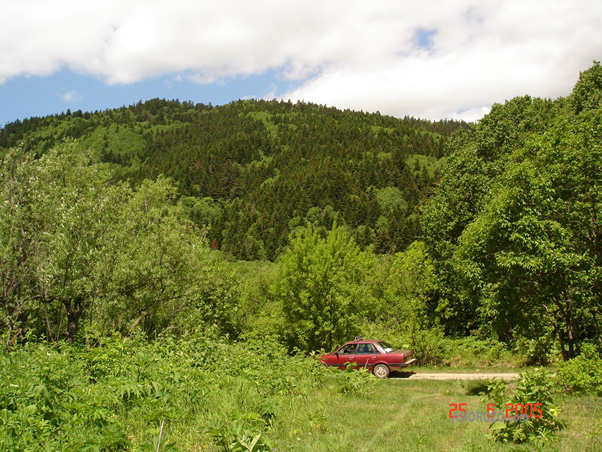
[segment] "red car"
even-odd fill
[[[398,371],[416,361],[412,352],[408,350],[398,351],[385,342],[381,341],[371,341],[357,338],[353,341],[347,342],[333,352],[320,357],[320,361],[324,364],[330,367],[346,368],[347,363],[356,363],[356,368],[363,367],[373,372],[374,375],[379,378],[387,378],[391,372]]]

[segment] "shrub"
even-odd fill
[[[376,379],[373,374],[364,368],[355,369],[357,363],[347,363],[346,369],[344,372],[338,373],[340,375],[339,386],[339,391],[341,394],[348,395],[364,396],[368,394],[370,389],[372,388]]]
[[[22,348],[16,348],[13,352],[0,354],[0,450],[30,451],[33,445],[43,446],[45,450],[124,450],[128,444],[122,422],[114,416],[110,408],[115,401],[111,393],[89,383],[83,363],[58,348],[41,344],[30,343]]]
[[[417,360],[419,365],[435,365],[444,364],[446,355],[445,348],[445,343],[443,339],[443,332],[437,328],[433,328],[431,329],[426,329],[416,332],[415,337],[415,344],[414,355]]]
[[[581,393],[592,393],[602,395],[602,358],[599,349],[595,346],[591,344],[582,344],[581,355],[569,361],[559,363],[556,384],[560,389],[568,392]]]
[[[531,338],[521,337],[516,341],[514,349],[518,355],[522,357],[527,365],[545,365],[549,363],[554,353],[559,351],[554,349],[555,342],[549,334],[545,334],[538,338]]]
[[[125,338],[115,335],[91,346],[63,343],[56,345],[31,342],[8,351],[0,349],[0,450],[22,451],[39,450],[66,451],[76,450],[107,451],[129,450],[136,451],[157,450],[160,426],[165,422],[160,450],[187,450],[212,443],[232,451],[266,451],[273,447],[269,436],[297,399],[302,399],[329,375],[339,384],[341,377],[332,375],[321,363],[306,357],[288,355],[284,346],[266,337],[263,341],[233,342],[201,335],[182,340],[167,336],[151,343],[141,337]]]
[[[435,329],[423,331],[416,347],[415,354],[420,364],[450,365],[455,367],[486,366],[499,365],[500,363],[515,364],[517,360],[516,356],[501,342],[491,339],[480,339],[476,337],[468,337],[459,339],[445,338]]]
[[[272,450],[273,444],[271,440],[265,436],[264,429],[266,424],[261,422],[261,419],[249,420],[234,419],[231,422],[209,430],[212,437],[213,443],[225,452],[268,452]]]
[[[495,405],[496,412],[503,412],[509,416],[526,414],[526,417],[515,420],[507,418],[503,421],[494,422],[491,426],[492,430],[492,437],[500,441],[521,443],[529,441],[542,442],[554,437],[556,432],[564,427],[558,418],[559,412],[553,397],[553,385],[543,369],[534,369],[523,373],[513,392],[510,390],[507,384],[499,380],[490,383],[488,387],[490,399]],[[520,406],[520,413],[516,412]],[[541,413],[537,413],[540,408]]]

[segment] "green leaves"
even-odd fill
[[[89,156],[73,143],[66,143],[37,160],[19,154],[18,150],[6,157],[0,167],[5,184],[0,189],[0,262],[5,284],[2,294],[3,324],[23,335],[27,332],[18,330],[21,323],[30,320],[37,334],[44,334],[51,340],[76,338],[83,320],[100,335],[108,334],[113,330],[129,331],[137,325],[149,335],[176,327],[181,316],[200,310],[204,328],[216,328],[223,333],[236,333],[232,318],[237,302],[235,291],[212,257],[202,231],[196,230],[185,218],[180,206],[175,204],[176,188],[165,178],[143,182],[135,190],[124,184],[112,182],[108,171],[90,161]]]
[[[598,347],[592,344],[584,344],[582,347],[582,354],[574,359],[564,362],[558,364],[557,386],[568,392],[581,393],[591,393],[599,396],[602,395],[602,355]]]
[[[210,447],[213,440],[227,450],[246,451],[272,450],[274,430],[283,428],[281,416],[292,419],[306,402],[307,394],[321,387],[326,376],[338,383],[339,374],[332,374],[316,360],[301,356],[290,356],[282,345],[268,339],[235,343],[202,335],[196,335],[186,340],[178,340],[168,336],[151,343],[139,337],[123,338],[116,335],[94,345],[29,343],[15,346],[12,351],[0,350],[0,449],[20,452],[40,448],[51,451],[89,450],[93,451],[156,450],[161,424],[165,420],[160,450],[190,450],[200,447]]]
[[[602,68],[599,61],[594,61],[593,66],[580,74],[579,80],[570,97],[570,100],[576,113],[580,113],[586,110],[594,110],[599,109],[602,104]]]
[[[496,106],[472,131],[457,138],[452,144],[455,151],[450,157],[438,190],[423,211],[425,241],[441,278],[443,295],[451,301],[449,330],[463,332],[480,329],[481,334],[497,333],[498,337],[542,339],[549,344],[553,334],[558,339],[565,357],[577,355],[581,338],[601,334],[592,313],[599,312],[601,299],[602,229],[602,118],[599,99],[600,66],[596,65],[582,74],[570,101],[577,107],[578,115],[563,99],[553,102],[523,97]],[[545,361],[545,353],[538,358]]]
[[[335,228],[323,238],[321,230],[310,228],[293,240],[290,248],[281,259],[281,269],[273,288],[274,296],[280,301],[286,321],[286,333],[290,342],[307,351],[331,347],[348,337],[352,337],[358,329],[359,321],[366,307],[364,301],[363,272],[366,260],[353,240],[347,234],[343,228]]]
[[[571,349],[578,338],[582,318],[578,313],[581,307],[598,305],[600,297],[595,294],[598,284],[590,275],[599,273],[595,268],[601,262],[595,237],[600,229],[599,216],[602,182],[599,171],[587,169],[587,163],[599,150],[599,146],[583,146],[583,122],[597,124],[599,119],[583,117],[569,124],[561,115],[545,135],[529,137],[525,149],[517,149],[512,155],[503,174],[498,178],[496,188],[486,208],[463,232],[460,246],[456,255],[458,262],[469,260],[479,268],[478,279],[485,282],[489,290],[489,299],[506,313],[521,308],[523,319],[531,322],[537,311],[541,319],[538,323],[551,321],[557,330],[564,329]],[[587,140],[592,138],[590,130]]]
[[[556,432],[564,428],[564,424],[558,419],[559,410],[554,399],[552,383],[542,368],[527,371],[521,377],[513,391],[502,381],[492,381],[488,386],[490,397],[495,406],[496,421],[491,426],[492,436],[499,441],[521,443],[529,441],[534,443],[555,439]]]

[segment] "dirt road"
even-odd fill
[[[454,373],[443,372],[439,373],[407,372],[397,372],[390,377],[394,379],[407,380],[487,380],[492,379],[515,380],[519,379],[519,373],[502,373],[480,372]]]

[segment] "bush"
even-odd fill
[[[321,363],[303,356],[289,356],[284,346],[266,337],[263,341],[229,342],[214,337],[200,336],[179,340],[167,336],[150,343],[140,337],[125,339],[115,335],[91,346],[63,343],[55,345],[31,342],[0,353],[0,450],[23,451],[42,449],[56,451],[88,450],[93,451],[156,450],[161,426],[165,422],[161,448],[165,451],[190,450],[200,444],[225,444],[232,451],[244,450],[265,451],[273,447],[270,437],[273,425],[280,423],[283,416],[317,387],[321,387],[323,379],[331,378],[344,385],[349,383],[339,375],[332,375]]]
[[[12,352],[0,354],[0,450],[30,451],[34,445],[44,445],[44,450],[100,450],[123,450],[128,443],[121,421],[113,416],[110,408],[116,401],[112,393],[89,383],[82,361],[73,361],[71,353],[65,353],[56,347],[30,343]]]
[[[514,348],[517,354],[522,357],[527,365],[546,365],[551,361],[551,357],[554,356],[554,353],[559,351],[554,349],[555,342],[549,334],[545,334],[540,337],[535,339],[531,338],[520,337],[516,342]]]
[[[419,330],[415,335],[415,344],[414,355],[419,365],[439,365],[444,363],[446,356],[445,343],[443,339],[443,333],[439,328]]]
[[[505,364],[516,364],[517,358],[503,343],[492,339],[481,339],[474,337],[469,337],[458,339],[446,338],[436,329],[422,331],[417,337],[419,338],[416,343],[415,355],[421,365],[449,365],[455,367],[477,367]]]
[[[553,385],[542,368],[528,371],[522,375],[514,390],[510,390],[507,384],[499,380],[491,382],[488,386],[489,398],[495,405],[496,413],[502,412],[510,416],[523,414],[527,416],[518,420],[505,419],[491,424],[492,432],[492,437],[500,441],[521,443],[529,441],[537,442],[544,442],[554,437],[556,432],[565,426],[558,419],[559,411],[553,397]],[[515,411],[521,406],[519,414]]]
[[[556,383],[559,388],[567,392],[580,393],[590,393],[602,395],[602,358],[599,349],[595,346],[591,344],[583,344],[581,350],[581,355],[569,361],[559,363]]]
[[[347,363],[346,369],[344,372],[338,373],[341,375],[339,387],[340,394],[349,395],[364,396],[368,394],[370,390],[374,385],[376,378],[371,372],[364,368],[355,369],[357,363]]]
[[[474,337],[467,337],[460,339],[445,339],[445,353],[447,357],[447,363],[456,366],[489,366],[502,363],[513,363],[517,360],[506,347],[504,343],[491,339],[481,339]]]

